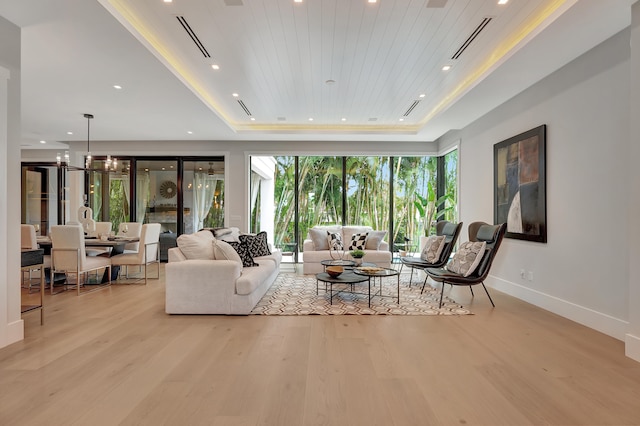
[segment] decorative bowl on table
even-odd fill
[[[326,269],[327,274],[334,278],[338,277],[344,270],[345,269],[341,266],[327,266]]]

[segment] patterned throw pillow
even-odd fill
[[[245,242],[248,247],[250,255],[255,258],[256,257],[267,256],[271,254],[267,240],[267,233],[264,231],[262,231],[255,235],[249,234],[243,234],[239,236],[240,243]]]
[[[451,261],[447,264],[446,268],[447,270],[461,275],[466,277],[473,273],[480,262],[484,254],[486,246],[486,242],[472,242],[469,241],[462,243],[459,249],[456,253]]]
[[[426,241],[425,245],[421,253],[421,259],[429,263],[436,263],[440,258],[442,252],[445,245],[445,236],[429,236]]]
[[[327,236],[328,240],[329,249],[332,250],[342,250],[344,249],[344,245],[342,239],[342,237],[340,233],[334,233],[327,231],[328,237]]]
[[[238,254],[242,261],[243,267],[251,267],[260,266],[255,262],[254,262],[253,258],[250,253],[249,248],[246,242],[228,242],[228,244],[232,246]]]
[[[368,232],[363,232],[365,233],[354,233],[351,238],[351,241],[349,246],[349,250],[364,250],[366,246],[366,241],[368,236]]]

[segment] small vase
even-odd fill
[[[362,263],[362,258],[354,258],[354,261],[356,266],[360,266]]]

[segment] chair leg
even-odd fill
[[[428,274],[425,278],[421,291],[421,295],[422,294],[426,286],[428,278]],[[444,287],[444,282],[443,285]]]
[[[442,306],[443,295],[445,282],[442,282],[441,292],[439,304],[439,308],[443,307]]]
[[[412,267],[410,267],[411,271],[410,279],[409,283],[409,287],[411,287],[412,282],[412,278],[414,270],[414,268]]]
[[[482,285],[491,303],[494,308],[495,306],[495,305],[485,285],[484,284],[483,282]]]
[[[470,284],[469,288],[471,292],[473,298],[475,296],[471,285]]]

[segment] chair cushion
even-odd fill
[[[234,261],[242,265],[242,260],[234,248],[227,242],[220,240],[213,240],[214,254],[216,260],[229,260]]]
[[[260,266],[254,260],[250,252],[249,247],[246,242],[229,242],[228,244],[236,251],[240,258],[244,267],[251,267]]]
[[[368,232],[364,232],[362,233],[355,233],[352,235],[348,250],[364,250],[366,247],[366,241],[368,236]]]
[[[335,233],[327,231],[325,231],[327,235],[326,237],[328,241],[328,245],[330,250],[343,250],[344,246],[341,233],[337,232]]]
[[[267,240],[267,233],[264,231],[262,231],[257,234],[243,234],[238,237],[241,243],[243,242],[247,244],[251,257],[256,257],[267,256],[271,254]]]
[[[484,254],[486,246],[486,242],[474,242],[469,241],[462,243],[459,249],[455,254],[452,260],[447,264],[446,268],[448,271],[456,273],[466,277],[474,272],[481,260]]]
[[[207,231],[201,231],[194,234],[183,234],[177,237],[177,245],[187,259],[192,259],[211,260],[215,259],[214,255],[213,236],[211,232]]]
[[[442,252],[445,245],[445,236],[438,236],[432,235],[427,238],[425,245],[421,253],[421,259],[429,263],[435,263],[439,261]]]
[[[366,242],[366,249],[371,250],[379,250],[380,245],[387,233],[387,231],[377,231],[371,230],[373,231],[368,231],[368,236]]]

